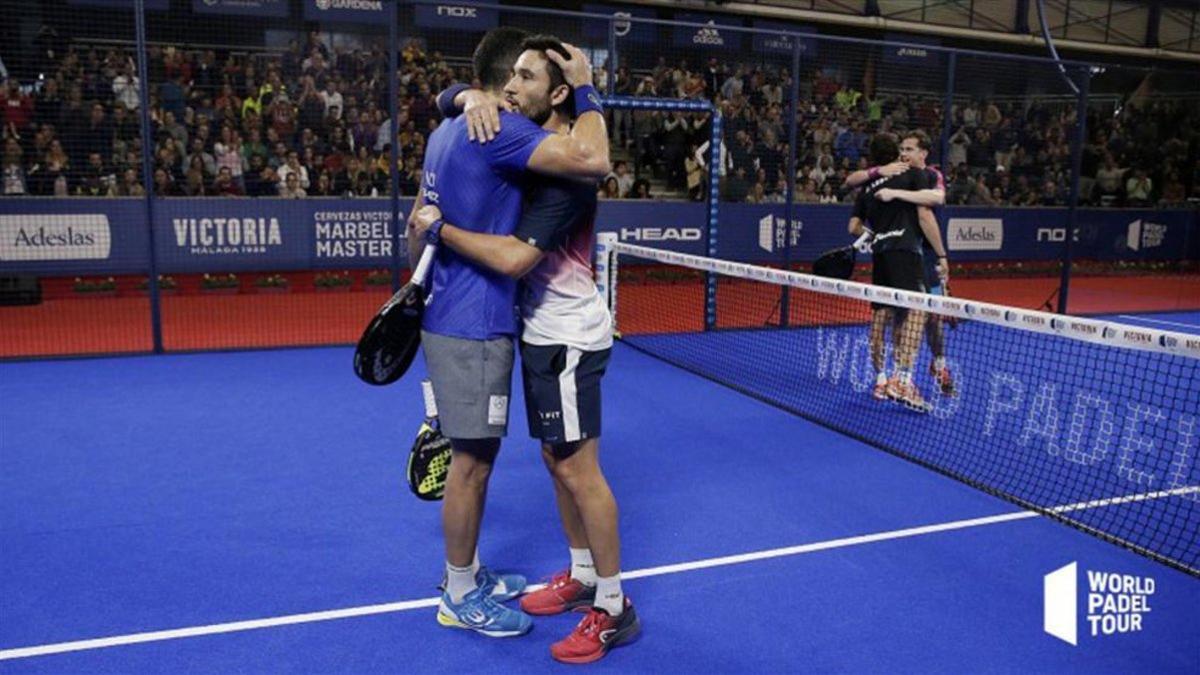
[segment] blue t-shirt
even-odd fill
[[[519,114],[501,112],[501,130],[493,141],[482,143],[468,141],[465,116],[443,121],[430,136],[427,146],[422,183],[425,202],[439,207],[445,221],[472,231],[502,236],[513,234],[521,214],[521,182],[529,159],[538,145],[549,133]],[[516,335],[518,325],[515,310],[516,282],[508,277],[475,264],[446,246],[440,246],[433,265],[431,296],[424,315],[423,328],[429,332],[458,338],[482,340]]]

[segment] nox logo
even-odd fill
[[[477,8],[473,7],[444,5],[440,5],[436,7],[438,16],[447,16],[455,18],[477,18]]]
[[[1036,241],[1041,242],[1046,241],[1054,243],[1058,243],[1065,242],[1066,238],[1066,228],[1037,228],[1036,235]],[[1073,242],[1079,242],[1079,233],[1077,228],[1074,233]]]
[[[1094,638],[1143,631],[1145,615],[1151,612],[1149,597],[1156,593],[1156,584],[1153,578],[1118,573],[1086,570],[1087,585],[1086,604],[1086,634]],[[1079,604],[1078,565],[1073,562],[1043,576],[1044,606],[1043,627],[1045,632],[1074,646],[1078,646],[1079,630],[1078,612]]]

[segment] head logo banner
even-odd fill
[[[289,16],[289,9],[287,0],[192,0],[193,12],[207,14],[221,14],[283,18]]]
[[[499,25],[499,13],[497,9],[466,4],[441,3],[437,4],[419,4],[414,7],[416,25],[420,27],[435,28],[481,32],[489,30]]]
[[[385,23],[387,18],[387,11],[393,11],[395,3],[387,0],[305,0],[304,7],[304,19],[312,21],[361,23]]]
[[[626,40],[645,43],[653,42],[656,38],[657,24],[621,19],[640,18],[656,18],[654,9],[632,6],[622,6],[594,3],[589,3],[582,6],[582,11],[592,14],[603,14],[618,19],[615,23],[615,33],[618,40]],[[585,38],[595,41],[607,40],[611,22],[605,19],[585,18],[583,22],[583,31]]]

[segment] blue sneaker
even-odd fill
[[[506,602],[520,595],[527,586],[527,581],[524,576],[516,574],[498,574],[485,566],[481,566],[476,575],[476,582],[479,588],[497,602]]]
[[[532,628],[532,619],[525,613],[511,609],[497,602],[478,588],[464,595],[463,601],[457,604],[453,603],[448,593],[443,593],[438,609],[437,620],[442,626],[469,629],[490,637],[509,637],[523,635]]]

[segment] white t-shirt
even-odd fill
[[[533,213],[546,216],[535,220],[532,216],[524,217],[514,236],[544,251],[544,257],[536,267],[522,278],[519,305],[524,324],[523,341],[533,345],[567,345],[586,351],[600,351],[611,347],[613,334],[612,317],[604,300],[596,287],[591,259],[595,244],[594,226],[596,209],[596,192],[594,186],[559,179],[538,187],[525,209],[527,215]]]

